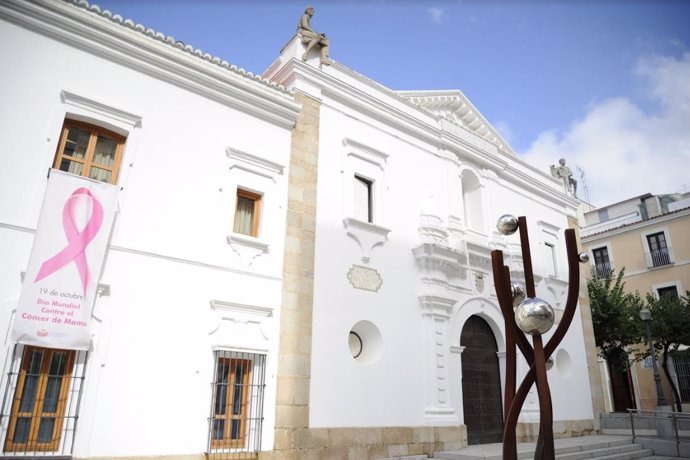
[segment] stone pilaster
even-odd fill
[[[580,279],[579,304],[583,330],[583,336],[586,352],[592,402],[594,430],[599,430],[600,426],[600,414],[605,413],[605,407],[604,394],[598,359],[598,355],[593,328],[592,318],[587,288],[587,281],[589,265],[580,264]],[[569,218],[569,227],[575,229],[578,245],[581,248],[580,242],[579,229],[577,219],[573,218]]]
[[[309,409],[312,325],[315,229],[320,102],[297,91],[294,98],[303,106],[292,132],[287,213],[286,238],[284,256],[283,283],[283,298],[280,322],[280,338],[278,354],[278,368],[275,437],[274,449],[278,451],[293,450],[298,435],[309,427]]]

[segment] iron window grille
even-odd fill
[[[261,448],[265,378],[265,355],[253,353],[226,351],[215,351],[214,356],[214,377],[211,385],[212,399],[209,427],[208,452],[214,459],[237,459],[256,458]]]
[[[3,454],[39,456],[68,456],[72,454],[77,427],[78,417],[88,355],[87,351],[53,349],[16,344],[13,349],[11,358],[7,364],[7,376],[0,414],[0,427],[2,435]]]
[[[688,354],[672,353],[672,359],[678,385],[678,390],[680,394],[681,401],[685,403],[690,402],[690,355]]]
[[[655,267],[671,264],[671,258],[665,235],[662,231],[658,233],[652,234],[647,236],[649,250],[648,257],[648,266]]]
[[[611,272],[611,266],[607,247],[604,247],[592,250],[595,261],[595,268],[598,276],[602,278],[606,278]]]

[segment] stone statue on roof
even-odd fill
[[[314,8],[311,6],[307,7],[298,24],[297,32],[302,38],[302,42],[307,45],[304,53],[302,57],[303,62],[307,60],[309,52],[317,45],[319,45],[321,49],[321,53],[320,60],[321,64],[330,65],[330,60],[328,54],[328,50],[329,42],[324,33],[319,33],[311,29],[310,20],[314,13]]]
[[[577,185],[577,181],[573,178],[573,174],[570,168],[565,165],[566,160],[562,158],[559,161],[559,166],[551,165],[550,166],[551,173],[553,177],[557,178],[562,180],[565,191],[572,196],[576,198]]]

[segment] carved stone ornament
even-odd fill
[[[383,281],[378,271],[368,267],[357,265],[352,265],[347,274],[347,277],[349,281],[354,288],[376,292],[379,290],[382,285]]]

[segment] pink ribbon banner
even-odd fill
[[[31,253],[12,327],[11,339],[20,343],[55,348],[78,349],[88,349],[91,341],[90,320],[97,292],[98,280],[101,273],[117,205],[118,188],[110,184],[94,181],[57,170],[51,170]]]

